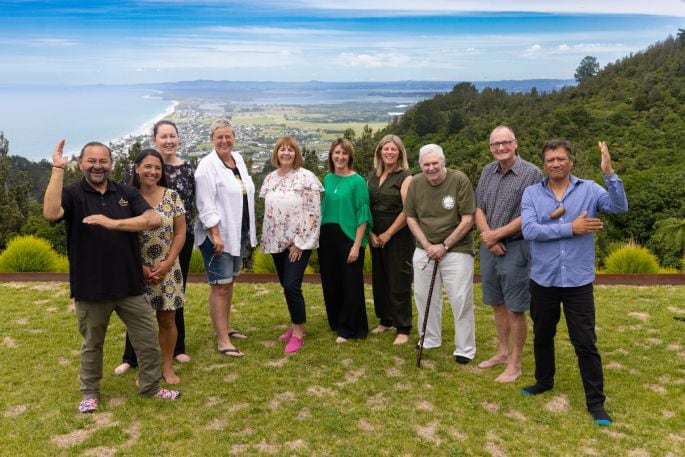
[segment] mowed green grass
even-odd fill
[[[174,403],[138,397],[134,384],[135,371],[120,377],[111,374],[123,351],[124,328],[114,315],[106,343],[100,412],[81,416],[75,409],[80,398],[78,376],[80,341],[67,283],[5,283],[0,285],[3,312],[0,316],[0,455],[65,456],[229,455],[442,456],[685,456],[685,311],[685,287],[596,287],[599,348],[604,359],[607,407],[616,420],[612,427],[597,427],[587,414],[575,356],[562,319],[557,338],[557,373],[555,389],[537,397],[525,397],[518,391],[533,380],[532,334],[525,347],[523,378],[509,386],[493,383],[502,367],[481,371],[475,364],[492,354],[496,342],[490,309],[480,304],[480,287],[476,287],[477,362],[463,367],[453,361],[453,324],[445,302],[442,348],[425,351],[422,369],[416,368],[415,331],[408,346],[394,347],[389,333],[337,346],[326,322],[320,285],[305,285],[308,319],[304,348],[299,353],[286,357],[278,338],[289,318],[279,286],[272,284],[236,284],[233,325],[251,337],[238,345],[247,355],[241,360],[217,354],[206,302],[208,285],[190,284],[186,309],[188,351],[193,361],[177,367],[183,397]],[[376,325],[368,287],[367,300],[371,327]]]

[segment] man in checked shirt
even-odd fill
[[[490,135],[490,150],[495,160],[484,167],[478,183],[476,193],[477,204],[475,222],[480,232],[480,260],[483,303],[493,307],[495,324],[498,338],[498,350],[492,357],[480,363],[478,368],[489,368],[503,363],[507,367],[494,381],[500,383],[510,383],[521,377],[521,357],[527,334],[527,319],[525,313],[530,307],[529,283],[530,261],[529,242],[523,239],[521,231],[521,198],[525,188],[542,180],[542,174],[538,167],[522,159],[517,153],[517,142],[513,130],[504,124],[494,129]]]

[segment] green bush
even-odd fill
[[[372,262],[370,248],[369,244],[368,243],[365,249],[365,256],[364,261],[363,272],[366,274],[370,274],[372,271]]]
[[[605,272],[617,274],[638,274],[659,273],[659,264],[656,256],[647,249],[638,245],[632,244],[628,244],[614,250],[609,254],[605,260]]]
[[[64,272],[69,272],[69,263],[68,259],[66,255],[58,254],[57,259],[55,265],[54,271],[59,272],[66,273]]]
[[[52,248],[49,242],[44,239],[29,235],[22,235],[11,239],[5,250],[0,256],[0,271],[5,272],[46,272],[55,271],[58,263],[58,256]]]
[[[189,273],[201,273],[205,272],[204,262],[201,254],[199,250],[195,249],[192,252],[189,267]]]
[[[252,267],[254,273],[270,273],[275,274],[276,272],[275,264],[274,264],[272,256],[269,254],[263,253],[260,248],[255,248],[253,255],[253,262]]]

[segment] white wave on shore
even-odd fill
[[[114,144],[125,141],[127,139],[143,136],[151,137],[153,127],[155,123],[173,114],[176,108],[179,104],[179,101],[173,100],[171,105],[168,106],[163,112],[158,114],[154,117],[146,121],[138,127],[132,132],[120,138],[112,139],[110,143]],[[149,95],[144,98],[158,98],[160,97],[149,96]]]

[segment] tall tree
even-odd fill
[[[132,167],[135,158],[142,149],[142,144],[137,140],[129,149],[128,153],[122,153],[115,157],[111,176],[113,181],[118,182],[127,182],[131,179]]]
[[[318,176],[320,175],[319,160],[315,149],[310,149],[303,145],[302,151],[303,161],[303,167],[309,170],[313,173]]]
[[[581,61],[574,74],[575,80],[579,83],[590,77],[595,76],[598,72],[600,68],[597,58],[593,56],[585,56]]]
[[[12,163],[9,157],[9,142],[5,137],[3,132],[0,132],[0,250],[4,248],[11,237],[20,233],[28,215],[29,205],[29,197],[31,185],[25,173],[21,172],[12,177]]]

